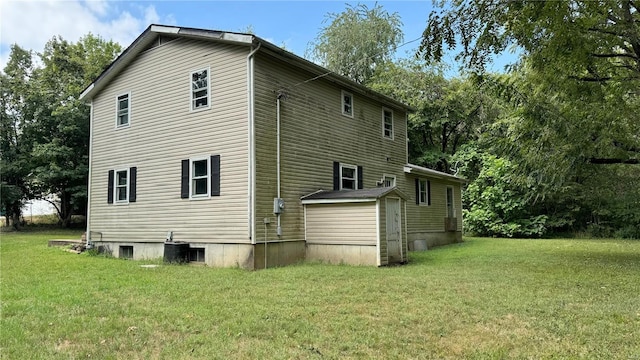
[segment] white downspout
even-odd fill
[[[90,115],[89,124],[90,128],[89,141],[89,158],[88,171],[87,198],[86,235],[85,233],[86,241],[86,247],[90,248],[91,244],[90,237],[90,224],[91,218],[90,214],[91,208],[91,174],[92,166],[91,168],[92,160],[92,154],[93,124],[93,100],[91,100],[90,107]]]
[[[247,79],[248,101],[249,150],[248,189],[248,232],[252,244],[256,244],[256,234],[254,221],[255,211],[255,164],[256,160],[255,153],[255,130],[254,107],[254,91],[253,87],[254,82],[253,63],[255,53],[261,48],[261,43],[258,43],[258,46],[249,53],[247,57]]]

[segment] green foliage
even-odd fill
[[[519,149],[521,153],[537,153],[531,150],[551,149],[552,157],[545,162],[559,169],[571,168],[572,162],[587,162],[595,164],[625,163],[640,164],[640,122],[638,118],[640,103],[638,89],[640,85],[640,14],[633,1],[526,1],[510,2],[492,0],[488,1],[457,1],[431,13],[424,35],[420,53],[429,61],[440,61],[445,46],[451,49],[457,45],[459,36],[462,47],[458,57],[468,68],[482,72],[493,54],[503,52],[512,44],[524,50],[519,65],[513,68],[519,71],[508,80],[511,90],[507,96],[515,105],[511,120],[507,126],[516,126],[506,140],[518,146],[523,143],[514,139],[530,141],[532,146]]]
[[[439,68],[430,67],[418,60],[401,60],[394,63],[388,63],[380,67],[368,84],[373,89],[403,102],[417,110],[409,115],[408,121],[409,151],[409,162],[447,172],[451,171],[451,156],[455,154],[463,144],[477,140],[484,127],[493,122],[500,113],[500,105],[497,100],[482,93],[470,78],[458,79],[446,79]]]
[[[20,191],[20,201],[42,197],[54,193],[60,200],[60,205],[57,209],[62,225],[67,227],[73,213],[84,213],[86,206],[88,165],[89,119],[89,108],[78,100],[78,96],[84,88],[104,70],[121,50],[119,45],[89,34],[74,44],[57,37],[50,40],[39,55],[42,66],[33,65],[32,54],[16,46],[12,47],[10,59],[2,75],[3,106],[0,149],[2,153],[2,181]],[[15,203],[18,210],[21,204]]]
[[[375,72],[377,67],[391,60],[397,47],[403,38],[400,18],[397,13],[390,14],[377,4],[371,9],[364,4],[347,5],[345,11],[339,14],[329,13],[324,21],[330,23],[322,29],[309,53],[312,58],[330,70],[347,77],[359,83],[367,83]]]
[[[33,119],[41,102],[30,91],[34,85],[33,75],[34,71],[33,58],[33,53],[13,44],[4,72],[0,74],[0,86],[2,91],[0,121],[0,160],[1,206],[8,223],[18,228],[22,204],[32,195],[27,179],[31,169],[30,164],[33,141],[31,134]]]
[[[513,46],[519,47],[537,70],[544,70],[565,78],[571,76],[588,80],[600,80],[637,78],[640,68],[640,26],[638,21],[640,16],[636,3],[631,0],[584,1],[580,0],[562,1],[503,1],[499,0],[471,1],[456,0],[450,3],[440,2],[439,8],[430,14],[427,27],[424,32],[420,52],[426,59],[438,61],[442,58],[445,49],[461,48],[455,59],[462,60],[470,69],[482,71],[493,55],[504,51]]]
[[[471,233],[483,236],[514,237],[539,237],[546,234],[548,217],[532,211],[534,200],[531,195],[531,189],[522,188],[510,182],[511,176],[515,171],[517,165],[505,159],[486,154],[473,153],[466,156],[468,162],[472,157],[481,167],[478,174],[463,194],[465,207],[463,214],[466,230]],[[467,170],[466,166],[461,169],[463,175],[473,175],[474,168]],[[465,150],[470,153],[473,150]]]
[[[525,1],[509,2],[491,0],[442,2],[439,9],[431,13],[419,52],[427,61],[440,61],[446,49],[458,51],[457,57],[468,69],[482,73],[493,55],[515,47],[521,54],[519,61],[511,67],[512,72],[507,75],[484,74],[475,78],[483,93],[501,100],[504,105],[502,113],[479,137],[479,148],[501,159],[508,160],[512,167],[504,180],[527,204],[528,215],[546,216],[545,225],[548,231],[587,231],[597,236],[636,236],[636,229],[640,228],[636,215],[640,201],[639,188],[640,139],[640,15],[634,1]],[[470,217],[499,223],[493,216],[498,213],[488,202],[481,206],[476,201],[477,211],[470,211]]]

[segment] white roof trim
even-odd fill
[[[240,34],[234,33],[224,33],[223,36],[223,40],[241,43],[250,44],[253,42],[253,36],[249,35]]]
[[[87,93],[89,93],[94,87],[95,85],[96,84],[92,83],[80,94],[79,99],[82,100]]]
[[[163,33],[176,34],[180,31],[180,27],[169,26],[159,25],[151,25],[150,31],[159,33]]]
[[[327,204],[350,203],[373,202],[374,202],[378,199],[376,198],[354,198],[350,199],[319,199],[301,200],[302,205],[313,204]]]
[[[466,179],[442,172],[427,168],[412,164],[406,164],[404,167],[404,172],[410,174],[420,175],[427,176],[440,179],[444,179],[457,182],[464,183],[469,182]]]

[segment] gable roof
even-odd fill
[[[251,34],[239,33],[193,28],[152,24],[137,38],[88,86],[82,92],[79,97],[82,100],[89,101],[118,74],[135,59],[137,55],[146,49],[161,35],[165,34],[181,37],[221,43],[229,43],[247,47],[264,52],[300,69],[306,70],[318,78],[323,78],[349,90],[377,100],[389,106],[411,112],[416,111],[407,105],[387,96],[372,90],[345,77],[337,74],[325,68],[285,50],[263,39]]]
[[[334,191],[320,190],[315,192],[301,197],[302,204],[325,203],[352,202],[364,202],[373,201],[392,193],[406,200],[407,196],[395,187],[376,187],[378,188],[373,188],[353,190],[332,190]]]

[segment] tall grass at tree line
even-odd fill
[[[71,358],[190,359],[322,359],[377,358],[381,359],[538,358],[575,358],[640,359],[640,242],[615,240],[515,240],[467,238],[464,243],[411,254],[409,265],[385,268],[336,266],[315,263],[256,271],[161,264],[160,260],[132,261],[70,253],[46,246],[48,238],[79,237],[81,232],[57,231],[3,234],[0,243],[2,313],[0,339],[2,359],[67,359]],[[158,268],[142,268],[140,264],[160,264]]]

